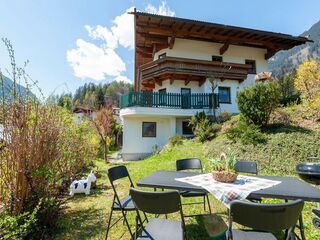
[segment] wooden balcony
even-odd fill
[[[176,80],[181,80],[185,81],[185,86],[191,81],[197,81],[200,86],[205,82],[206,78],[210,77],[223,80],[228,79],[232,80],[236,80],[240,82],[247,78],[248,70],[251,66],[246,64],[241,64],[222,62],[188,59],[184,58],[168,57],[164,57],[160,59],[143,65],[139,68],[139,72],[140,80],[143,86],[150,89],[154,88],[155,84],[162,85],[162,81],[170,79],[171,84]]]
[[[217,94],[198,93],[194,94],[186,94],[170,93],[148,92],[127,92],[121,96],[120,101],[120,108],[131,107],[135,106],[142,107],[166,108],[185,109],[210,109],[218,107],[218,101]]]

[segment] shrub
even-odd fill
[[[295,89],[294,82],[296,75],[295,77],[295,73],[290,73],[277,79],[278,87],[279,85],[280,96],[279,103],[283,106],[287,106],[291,104],[300,104],[301,102],[300,93]]]
[[[227,138],[232,141],[235,142],[239,140],[244,144],[253,144],[255,145],[259,143],[264,142],[266,141],[266,137],[262,132],[261,134],[260,128],[256,125],[252,124],[248,124],[242,120],[240,120],[237,125],[232,128],[228,129],[226,133]]]
[[[220,112],[218,116],[219,122],[223,122],[222,123],[227,121],[231,119],[231,115],[232,116],[230,112],[226,111],[222,111],[224,112]]]
[[[320,88],[320,64],[314,59],[310,59],[312,60],[307,60],[300,64],[297,69],[294,84],[297,90],[299,90],[302,94],[303,98],[309,102],[311,101],[318,96],[319,96]]]
[[[0,213],[0,239],[13,239],[11,240],[20,239],[24,239],[28,237],[33,232],[33,228],[36,226],[37,218],[37,214],[39,210],[41,202],[33,209],[32,213],[27,211],[16,216],[13,216],[5,212]]]
[[[279,90],[275,82],[270,82],[266,83],[260,83],[253,85],[255,86],[248,87],[238,93],[237,98],[238,107],[241,113],[241,116],[247,124],[253,124],[257,125],[261,127],[266,126],[269,120],[271,114],[276,108],[278,104],[279,96]]]
[[[212,123],[209,118],[204,118],[206,119],[201,120],[197,125],[194,130],[194,132],[199,141],[203,143],[204,142],[208,140],[211,140],[215,135],[214,131],[213,133]]]
[[[17,82],[29,79],[22,68],[17,67],[14,60],[13,50],[9,41],[6,41],[13,70],[13,87],[10,91],[12,95],[8,100],[3,99],[0,103],[0,121],[2,126],[0,160],[0,199],[1,205],[8,215],[7,222],[2,224],[1,231],[8,231],[15,226],[15,222],[21,222],[20,219],[29,219],[20,213],[37,211],[36,217],[38,229],[50,225],[47,221],[53,222],[53,218],[58,213],[58,198],[63,187],[83,169],[95,155],[98,147],[98,143],[94,131],[86,121],[78,125],[74,121],[73,115],[69,113],[67,109],[47,102],[43,99],[42,101],[29,96],[21,96],[15,88]],[[40,211],[38,206],[39,200],[43,199]],[[18,233],[24,234],[23,229],[17,228]],[[25,86],[29,86],[27,81]],[[2,76],[0,71],[0,80]]]
[[[193,116],[189,122],[196,137],[202,143],[215,137],[216,132],[220,130],[221,126],[218,124],[213,124],[212,120],[203,112],[199,112]]]
[[[174,146],[182,145],[183,143],[183,137],[181,135],[177,134],[176,135],[170,136],[168,140],[169,140],[169,145],[173,147]]]

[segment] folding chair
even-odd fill
[[[156,240],[160,239],[171,240],[181,240],[185,239],[185,225],[179,192],[177,191],[170,191],[156,192],[144,191],[131,188],[130,191],[130,195],[131,195],[137,210],[136,222],[135,235],[134,239],[141,239]],[[146,213],[158,215],[163,214],[169,214],[173,213],[178,212],[180,213],[181,221],[174,220],[170,220],[165,218],[152,218],[144,227],[140,215],[139,210],[145,214]]]
[[[235,171],[238,173],[246,173],[256,175],[258,175],[258,172],[257,163],[253,161],[242,160],[238,160],[235,164]],[[262,199],[260,198],[248,198],[248,200],[256,202],[262,202]]]
[[[187,158],[183,159],[180,159],[176,161],[176,169],[177,171],[194,170],[199,170],[201,174],[202,172],[203,174],[203,170],[201,162],[198,158]],[[183,191],[179,193],[181,194],[180,195],[185,198],[198,197],[203,197],[203,201],[199,202],[186,203],[182,204],[184,205],[203,204],[204,208],[204,211],[206,211],[206,200],[207,200],[209,211],[211,215],[211,208],[208,196],[209,195],[205,192],[187,191]],[[187,217],[191,216],[189,215],[190,216],[185,216]]]
[[[227,233],[227,240],[258,240],[256,239],[264,240],[278,240],[270,231],[275,231],[286,230],[288,234],[287,235],[286,240],[295,239],[294,228],[301,214],[304,204],[303,200],[296,200],[291,202],[279,204],[267,204],[255,203],[247,201],[240,201],[236,200],[230,203],[229,220],[229,227]],[[246,227],[254,229],[252,230],[243,230],[233,229],[233,221]]]
[[[126,178],[128,179],[130,183],[130,187],[134,187],[133,183],[129,174],[126,167],[124,166],[116,166],[109,169],[108,168],[107,174],[113,190],[114,192],[113,201],[111,206],[111,210],[108,223],[106,237],[105,239],[107,239],[108,235],[110,229],[115,225],[122,219],[123,219],[128,229],[131,236],[131,238],[133,238],[133,234],[132,232],[126,216],[128,211],[134,211],[136,210],[131,197],[132,196],[128,195],[122,198],[120,198],[117,192],[116,188],[114,184],[115,181],[121,179]],[[121,212],[121,216],[112,224],[111,223],[113,211],[119,211]]]

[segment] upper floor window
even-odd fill
[[[220,62],[224,61],[223,60],[222,56],[212,56],[212,61]]]
[[[245,60],[245,64],[251,65],[251,68],[248,69],[248,74],[256,74],[256,61],[254,60]]]
[[[230,87],[219,87],[218,89],[219,103],[222,103],[231,104],[231,91]]]
[[[166,53],[161,53],[163,54],[158,55],[158,59],[160,59],[166,57]]]
[[[143,122],[142,125],[142,137],[156,137],[156,122]]]

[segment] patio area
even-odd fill
[[[84,239],[88,238],[93,239],[104,239],[113,198],[113,192],[110,184],[104,169],[114,166],[119,166],[119,163],[108,166],[102,161],[97,161],[96,164],[103,176],[98,181],[97,187],[89,197],[79,195],[69,200],[66,205],[66,214],[60,222],[61,228],[57,237],[59,239]],[[145,184],[150,180],[150,174],[155,174],[158,170],[169,171],[174,171],[176,167],[174,160],[195,154],[201,159],[204,157],[199,146],[191,146],[199,144],[187,142],[180,150],[162,153],[160,158],[155,156],[144,161],[129,163],[125,163],[133,182],[136,187],[142,190],[149,190],[153,191],[154,186]],[[212,212],[214,217],[208,217],[208,215],[189,217],[185,217],[186,235],[188,239],[208,239],[218,229],[220,230],[227,227],[228,221],[228,208],[211,194],[208,194]],[[317,239],[318,235],[318,230],[312,226],[312,219],[311,210],[317,207],[315,203],[310,202],[306,202],[302,214],[304,222],[304,228],[307,239]],[[130,239],[130,234],[124,223],[120,222],[110,229],[108,239]],[[209,212],[203,210],[203,204],[183,206],[183,214],[188,215],[206,214]],[[126,180],[120,180],[115,185],[121,196],[125,196],[129,193],[130,183]],[[272,196],[272,198],[265,198],[262,203],[283,203],[285,198]],[[136,214],[134,211],[127,214],[127,218],[133,232],[134,231],[135,219]],[[168,216],[170,219],[181,220],[179,212]],[[284,239],[284,232],[276,231],[274,233],[278,239]],[[261,197],[269,191],[261,192],[249,197],[256,198]],[[209,172],[208,163],[203,160],[204,168],[204,172]],[[195,202],[195,199],[190,199],[182,198],[183,203]],[[259,171],[259,175],[269,175],[265,168]],[[161,190],[163,184],[158,178],[158,190]],[[300,181],[298,176],[294,176],[293,181]],[[114,214],[114,222],[119,214],[119,212]],[[154,215],[148,214],[149,221]],[[165,186],[168,188],[176,188],[176,186]],[[240,225],[235,224],[234,227],[239,229]],[[275,188],[282,186],[279,183]],[[220,225],[220,229],[216,226]],[[301,184],[304,184],[301,180]]]

